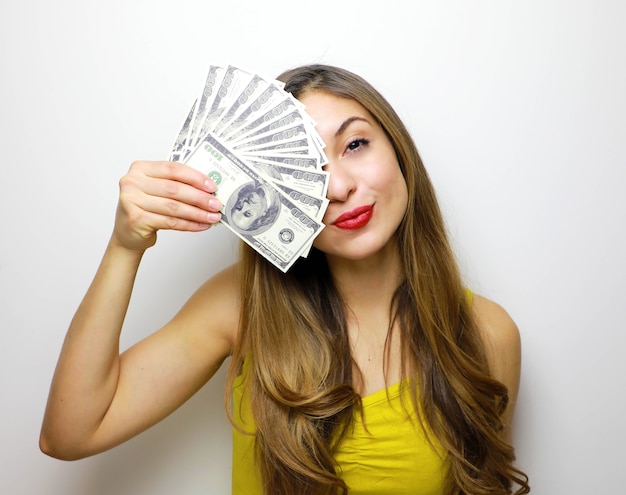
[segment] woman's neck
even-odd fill
[[[360,308],[371,309],[383,306],[388,311],[394,293],[404,279],[401,259],[396,247],[390,243],[388,247],[374,256],[363,260],[350,260],[327,257],[330,270],[344,301],[352,311],[358,312]]]
[[[366,260],[349,260],[327,257],[328,264],[346,309],[347,329],[354,364],[353,385],[359,394],[366,396],[400,380],[402,375],[401,338],[389,338],[391,329],[391,307],[394,294],[405,278],[401,259],[397,249],[393,246]]]

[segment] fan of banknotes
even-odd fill
[[[328,173],[321,169],[326,162],[323,141],[315,129],[315,124],[300,102],[284,90],[283,83],[231,66],[216,66],[212,65],[172,147],[169,159],[184,163],[206,174],[218,184],[216,195],[224,205],[221,222],[283,272],[287,271],[299,257],[307,255],[314,239],[324,227],[321,221],[327,206]]]

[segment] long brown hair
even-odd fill
[[[278,77],[296,98],[310,90],[322,90],[357,101],[378,121],[394,147],[409,192],[408,207],[397,234],[405,277],[392,300],[390,330],[398,327],[403,351],[401,366],[405,375],[410,375],[412,406],[449,454],[449,493],[475,495],[529,493],[526,475],[513,466],[514,449],[501,438],[502,416],[508,400],[506,387],[491,377],[478,333],[433,188],[411,136],[393,108],[368,82],[348,71],[327,65],[312,65],[289,70]],[[347,487],[336,471],[332,454],[361,401],[353,386],[356,378],[348,339],[345,304],[330,274],[324,253],[313,248],[308,258],[299,260],[286,274],[279,272],[254,251],[242,243],[240,263],[241,283],[241,309],[239,338],[233,354],[227,388],[227,404],[234,379],[240,373],[245,359],[250,363],[245,381],[255,421],[258,464],[267,494],[328,494],[347,493]]]

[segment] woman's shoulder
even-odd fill
[[[485,345],[495,351],[505,352],[508,350],[513,351],[520,346],[520,334],[517,325],[510,315],[499,303],[478,294],[473,294],[472,301],[472,312]]]
[[[212,289],[221,289],[229,295],[236,295],[238,298],[239,292],[239,283],[240,279],[239,274],[239,263],[234,263],[213,274],[201,287],[201,290],[205,288]]]
[[[485,350],[491,374],[497,380],[507,386],[509,404],[503,416],[505,427],[504,436],[510,441],[511,430],[510,428],[519,390],[521,367],[521,341],[519,329],[507,311],[499,304],[487,298],[478,295],[474,295],[472,306],[472,310]]]
[[[486,353],[492,375],[507,386],[511,394],[515,395],[519,382],[519,377],[521,365],[521,340],[518,326],[506,310],[498,303],[485,297],[475,294],[472,303],[472,310]]]

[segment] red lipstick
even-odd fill
[[[348,212],[342,214],[334,221],[332,225],[341,229],[350,230],[355,230],[364,227],[370,220],[372,218],[374,205],[367,205],[365,206],[360,206]]]

